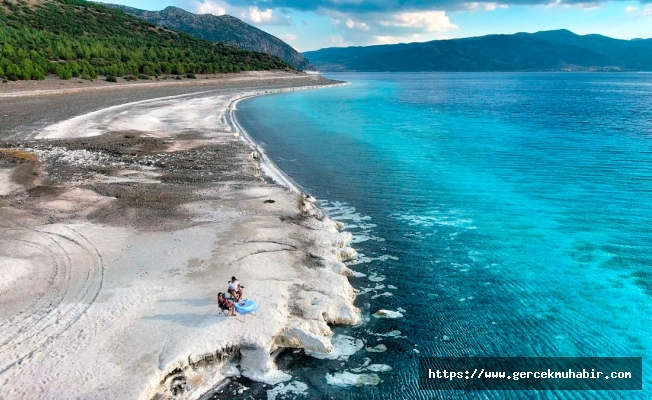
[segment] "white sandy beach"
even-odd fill
[[[234,151],[238,164],[224,167],[225,178],[216,184],[188,185],[187,201],[175,203],[173,217],[165,216],[165,223],[144,221],[146,208],[134,208],[119,214],[124,198],[99,193],[92,188],[127,184],[136,193],[167,187],[170,177],[157,164],[111,165],[111,173],[101,169],[108,157],[95,150],[72,150],[58,145],[47,148],[35,146],[22,148],[21,152],[38,156],[38,163],[17,162],[15,169],[0,168],[0,394],[0,398],[95,399],[198,398],[227,377],[240,374],[262,382],[277,383],[291,378],[275,368],[270,354],[281,347],[304,348],[312,352],[329,353],[332,349],[330,324],[354,325],[360,323],[360,311],[353,306],[354,292],[346,277],[352,272],[341,262],[356,255],[347,245],[351,235],[337,231],[339,227],[314,206],[314,199],[298,193],[291,181],[270,164],[259,149]],[[226,94],[218,89],[198,94],[169,97],[116,106],[63,121],[39,132],[36,138],[69,140],[134,133],[165,146],[165,151],[148,156],[152,160],[199,149],[241,149],[243,137],[229,110],[239,98],[261,94],[252,89]],[[219,313],[215,297],[233,274],[245,287],[245,298],[255,299],[261,306],[256,316],[226,317]],[[57,171],[54,162],[85,171],[54,186],[46,185]],[[237,173],[259,178],[262,170],[290,187],[267,183],[262,179],[241,179]],[[32,168],[33,178],[20,180],[17,169]],[[92,217],[109,213],[116,223]],[[37,188],[49,188],[46,195],[35,195]],[[216,174],[207,166],[205,174]]]

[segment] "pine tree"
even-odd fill
[[[49,0],[34,10],[26,3],[3,3],[7,8],[0,7],[0,68],[5,79],[43,79],[47,73],[54,74],[63,79],[80,76],[84,79],[96,79],[98,74],[119,76],[144,74],[153,75],[172,73],[179,75],[218,72],[234,72],[242,70],[285,69],[291,68],[278,58],[260,53],[251,53],[226,44],[214,44],[186,35],[155,28],[150,24],[103,5],[81,0]]]

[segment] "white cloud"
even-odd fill
[[[249,7],[247,10],[241,13],[242,17],[256,23],[262,23],[272,21],[274,17],[273,10],[271,9],[267,9],[263,11],[256,7]]]
[[[291,44],[293,42],[297,40],[298,38],[298,36],[293,34],[287,33],[286,34],[280,35],[279,38],[290,45],[292,47],[296,50],[299,51],[296,47]]]
[[[266,9],[262,10],[255,6],[245,8],[232,6],[226,2],[229,0],[196,0],[189,4],[191,11],[200,14],[205,14],[222,15],[227,14],[237,16],[250,23],[256,25],[292,25],[292,21],[288,15],[284,15],[271,9]]]
[[[640,7],[630,5],[626,6],[625,11],[627,13],[633,16],[638,17],[647,17],[652,16],[652,4],[647,4],[641,9],[638,8]]]
[[[226,9],[223,3],[216,1],[206,0],[203,2],[195,1],[192,7],[196,13],[203,14],[223,15],[226,14]]]
[[[334,46],[340,46],[346,44],[345,39],[341,36],[327,36],[324,41],[324,44]]]
[[[345,23],[347,28],[352,29],[356,29],[360,30],[367,31],[370,29],[368,25],[367,24],[363,22],[359,22],[355,21],[350,18],[347,18],[346,23]]]
[[[424,12],[406,12],[395,14],[389,17],[389,19],[379,21],[380,25],[387,27],[398,27],[412,30],[416,30],[428,32],[442,32],[457,28],[457,26],[451,23],[444,11],[426,11]]]
[[[296,35],[287,33],[288,34],[281,35],[280,39],[281,38],[284,41],[289,43],[294,42],[298,38]]]
[[[366,45],[377,44],[389,44],[411,42],[417,42],[441,38],[441,33],[456,29],[456,25],[452,23],[444,11],[404,12],[395,13],[387,12],[376,12],[359,14],[327,10],[322,10],[323,14],[329,17],[339,32],[338,40],[334,42],[333,37],[328,39],[327,45],[332,46]]]
[[[578,3],[575,5],[579,8],[586,10],[593,10],[602,7],[602,3],[596,2],[588,2],[586,3]]]
[[[640,13],[640,16],[645,16],[643,17],[652,16],[652,4],[648,4]]]
[[[331,21],[337,26],[341,27],[345,27],[350,30],[368,31],[370,28],[368,24],[364,22],[353,20],[352,18],[348,17],[344,14],[336,13],[331,14]]]
[[[421,37],[420,33],[407,36],[394,36],[378,35],[374,36],[374,42],[378,44],[391,44],[420,41]]]
[[[240,17],[245,20],[251,23],[258,25],[292,25],[292,22],[289,16],[281,15],[275,12],[271,9],[260,10],[257,6],[253,6],[246,9],[240,12]]]
[[[544,7],[553,8],[558,7],[567,9],[570,8],[578,8],[587,11],[595,10],[603,6],[601,0],[573,3],[566,3],[561,0],[555,0]]]
[[[493,11],[498,8],[508,8],[508,4],[503,4],[492,2],[486,3],[473,2],[469,3],[465,3],[464,6],[467,10],[474,11],[480,10],[489,11]]]

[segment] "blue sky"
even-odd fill
[[[168,6],[176,6],[195,13],[230,14],[286,41],[300,51],[314,50],[326,47],[426,41],[430,40],[466,37],[500,33],[530,32],[565,28],[580,34],[598,33],[621,39],[652,38],[652,2],[626,1],[558,0],[499,0],[484,2],[459,0],[217,0],[107,0],[110,2],[148,10],[160,10]]]

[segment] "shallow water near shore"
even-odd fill
[[[382,73],[376,74],[331,74],[326,77],[352,82],[347,86],[259,97],[238,103],[237,119],[277,165],[307,191],[317,197],[333,218],[346,223],[361,258],[350,267],[364,275],[350,279],[359,292],[357,304],[366,316],[362,327],[336,329],[338,348],[343,351],[337,360],[320,360],[297,352],[285,352],[277,364],[295,379],[274,389],[251,383],[249,395],[296,398],[650,398],[649,378],[644,375],[643,392],[426,392],[418,390],[418,356],[642,356],[647,371],[652,344],[649,328],[652,310],[652,74]],[[396,311],[392,318],[377,318],[372,314],[381,309]]]

